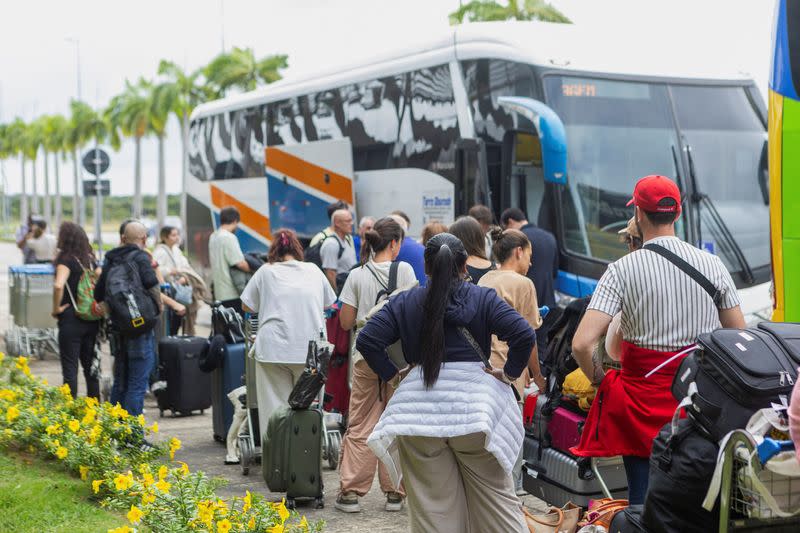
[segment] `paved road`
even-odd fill
[[[145,415],[149,422],[158,421],[160,432],[156,440],[164,440],[176,435],[182,442],[184,447],[175,455],[177,459],[188,463],[190,468],[202,470],[214,477],[220,477],[229,481],[226,486],[218,490],[219,496],[243,495],[246,490],[262,494],[271,499],[280,500],[282,494],[270,493],[263,480],[258,466],[247,476],[242,475],[240,467],[236,465],[224,465],[225,450],[223,445],[213,440],[211,412],[185,417],[172,418],[168,416],[160,419],[156,404],[152,396],[145,400]],[[299,506],[298,510],[312,520],[325,520],[327,532],[365,532],[376,533],[406,531],[408,527],[407,511],[388,513],[383,510],[384,498],[379,489],[376,479],[371,492],[362,499],[362,512],[357,514],[346,514],[336,511],[333,506],[338,487],[338,473],[325,467],[323,471],[324,488],[326,508],[319,510],[313,509],[313,505]],[[8,326],[8,290],[7,267],[18,260],[19,254],[13,244],[0,243],[0,332]],[[60,363],[56,357],[51,356],[41,360],[33,360],[30,365],[33,372],[54,384],[61,384]],[[204,335],[210,325],[208,307],[200,315],[199,320],[202,330],[197,334]],[[102,360],[103,373],[107,375],[111,373],[111,358],[105,349]],[[534,509],[541,509],[544,502],[527,495],[524,499],[526,505]],[[79,383],[79,394],[83,394],[84,383]]]

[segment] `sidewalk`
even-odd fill
[[[176,459],[185,462],[194,470],[201,470],[212,476],[226,479],[229,483],[217,491],[221,497],[244,495],[245,491],[262,494],[269,499],[280,500],[283,494],[269,492],[262,478],[259,465],[253,465],[248,476],[242,475],[239,465],[224,465],[225,446],[213,440],[211,411],[186,417],[171,418],[167,412],[164,418],[160,418],[156,402],[151,395],[145,398],[145,416],[149,423],[158,421],[159,431],[153,441],[164,441],[173,436],[181,440],[183,446],[176,454]],[[325,509],[315,510],[312,502],[306,504],[298,503],[298,512],[305,515],[310,521],[323,520],[327,523],[325,532],[364,532],[377,533],[407,531],[408,527],[407,509],[397,513],[386,513],[383,508],[385,499],[378,486],[377,478],[371,492],[361,500],[362,513],[346,514],[335,510],[333,506],[338,489],[338,473],[323,466]],[[8,324],[8,289],[7,270],[9,264],[14,264],[20,255],[13,244],[0,243],[0,316],[3,320],[0,324],[0,332],[4,332]],[[61,372],[59,359],[51,356],[43,360],[34,359],[29,362],[32,372],[54,385],[61,385]],[[210,324],[209,310],[205,307],[198,318],[198,335],[206,335]],[[102,370],[104,375],[111,375],[111,358],[105,346],[102,355]],[[542,501],[527,495],[523,500],[530,509],[539,510],[545,507]],[[83,377],[79,375],[79,395],[84,394]],[[0,335],[0,351],[4,348]]]

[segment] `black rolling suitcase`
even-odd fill
[[[158,343],[159,357],[159,370],[160,380],[164,382],[164,386],[154,390],[162,417],[165,410],[170,410],[174,417],[175,413],[188,414],[194,411],[203,411],[211,407],[211,375],[200,370],[198,361],[208,344],[208,339],[202,337],[186,336],[163,337]]]

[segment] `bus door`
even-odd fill
[[[487,164],[487,151],[485,143],[482,139],[461,139],[458,141],[455,161],[456,179],[455,187],[456,191],[456,215],[464,215],[472,205],[478,204],[491,205],[492,200],[488,180],[489,174]]]
[[[550,211],[559,207],[545,200],[549,184],[565,185],[567,178],[567,158],[565,128],[562,122],[553,110],[540,101],[525,97],[500,97],[497,102],[513,115],[515,128],[507,133],[504,140],[504,177],[502,191],[495,191],[502,194],[502,206],[507,207],[519,207],[526,212],[529,220],[544,228],[555,232],[555,225],[558,218],[557,213]]]

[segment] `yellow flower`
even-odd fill
[[[284,533],[284,526],[281,524],[272,527],[268,529],[268,533]]]
[[[80,428],[80,423],[78,420],[72,419],[68,424],[68,428],[74,433],[76,433]]]
[[[159,429],[158,423],[156,422],[155,422],[150,426],[149,430],[154,433],[158,433]]]
[[[304,528],[305,532],[309,530],[309,525],[305,516],[303,516],[300,521],[299,526],[303,528]]]
[[[67,457],[68,453],[68,450],[64,447],[59,447],[56,451],[56,456],[60,459],[64,460],[63,459]]]
[[[159,481],[155,483],[155,487],[162,492],[167,493],[169,492],[171,485],[170,483],[163,480],[159,480]]]
[[[179,473],[184,476],[189,474],[189,468],[186,462],[180,462],[180,467],[178,470]]]
[[[72,397],[71,390],[69,384],[65,383],[60,387],[58,389],[61,394],[66,398],[70,398]]]
[[[142,505],[147,505],[155,501],[156,497],[155,494],[147,492],[143,492],[141,497],[142,503]]]
[[[101,487],[105,480],[101,479],[100,480],[96,480],[92,481],[92,487],[93,491],[95,494],[99,493]]]
[[[12,405],[8,409],[6,413],[6,419],[8,423],[12,423],[15,419],[19,417],[20,413],[17,407]]]
[[[145,488],[149,488],[154,483],[154,479],[152,475],[148,473],[145,473],[142,478],[142,482],[145,487]]]
[[[290,514],[285,505],[285,499],[281,499],[283,500],[278,504],[273,504],[278,513],[281,520],[281,524],[285,523],[288,518]]]
[[[16,394],[14,391],[7,389],[2,389],[4,390],[0,390],[0,399],[14,402],[16,398]]]
[[[62,433],[63,431],[61,428],[60,424],[56,423],[57,424],[50,425],[45,428],[46,433],[49,435],[56,435]]]
[[[217,529],[218,533],[228,533],[231,529],[231,522],[227,519],[223,519],[217,523]]]
[[[83,425],[88,425],[92,424],[95,420],[96,415],[96,411],[94,409],[90,408],[88,409],[87,409],[85,414],[82,420]]]
[[[179,450],[181,447],[181,442],[178,438],[172,437],[169,442],[169,447],[170,459],[173,460],[174,458],[175,451]]]
[[[49,384],[48,380],[43,378],[41,381],[43,385],[48,386],[46,385],[50,385]]]
[[[127,411],[123,408],[117,403],[111,408],[110,413],[113,417],[122,419],[126,419],[130,416]]]
[[[28,360],[27,358],[23,356],[19,356],[16,360],[16,368],[22,370],[23,368],[24,367],[28,365]]]
[[[248,530],[252,530],[255,529],[256,525],[255,517],[253,516],[252,515],[250,519],[248,522],[247,526]]]
[[[85,481],[88,477],[89,467],[81,465],[79,468],[80,478]]]
[[[133,481],[131,473],[127,474],[129,475],[119,474],[114,480],[115,487],[117,491],[122,491],[127,489],[131,486]]]
[[[0,352],[0,362],[2,362],[3,361],[5,357],[5,353],[4,352]]]
[[[130,511],[126,515],[129,521],[134,524],[138,524],[140,521],[143,515],[142,511],[135,506],[136,505],[131,505]]]
[[[84,400],[86,406],[90,408],[91,408],[95,407],[99,405],[99,403],[97,399],[93,397],[85,397]]]
[[[144,427],[146,424],[146,420],[143,414],[139,414],[137,417],[137,420],[140,426]]]
[[[138,468],[138,472],[142,475],[144,475],[150,473],[151,471],[150,465],[146,463],[141,463]]]
[[[160,480],[164,480],[168,476],[169,470],[167,466],[163,465],[159,468],[158,472],[158,476]]]
[[[118,528],[113,529],[109,529],[107,533],[132,533],[133,531],[129,526],[125,525]]]
[[[246,513],[251,507],[252,503],[252,496],[250,492],[246,490],[246,495],[243,499],[243,505],[242,512]]]
[[[101,434],[102,432],[102,428],[97,424],[95,424],[92,428],[89,433],[89,443],[94,444],[97,439]]]

